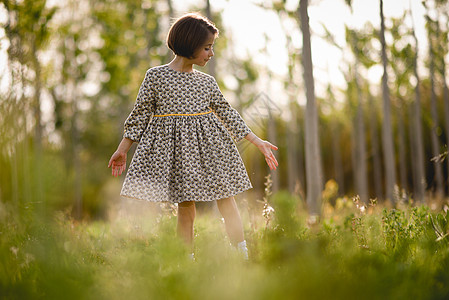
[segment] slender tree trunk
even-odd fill
[[[444,57],[443,60],[443,64],[441,68],[442,77],[443,83],[443,88],[444,110],[445,121],[446,141],[446,151],[449,151],[449,91],[446,79],[446,73],[445,71],[446,67],[444,61]],[[446,187],[449,187],[449,153],[446,157],[447,170]],[[449,194],[449,189],[448,192]]]
[[[412,33],[415,43],[415,53],[413,65],[414,73],[416,79],[415,94],[415,100],[413,106],[412,123],[413,129],[410,135],[411,141],[413,141],[412,150],[412,164],[414,171],[414,188],[415,198],[419,203],[423,203],[425,199],[426,178],[425,177],[424,148],[422,129],[421,110],[420,77],[418,73],[418,69],[419,47],[417,38],[415,32],[415,26],[412,22]],[[412,18],[411,17],[413,23],[413,16]]]
[[[373,158],[373,174],[374,188],[375,198],[383,198],[382,177],[382,162],[380,154],[379,145],[379,137],[378,132],[376,106],[375,108],[373,97],[368,93],[369,100],[370,112],[370,122],[371,146],[371,150]]]
[[[440,72],[442,77],[443,89],[444,112],[446,140],[446,151],[449,151],[449,91],[447,83],[446,74],[446,64],[445,59],[447,52],[442,54],[440,65]],[[447,177],[445,183],[446,187],[449,188],[449,153],[446,157],[447,171]],[[445,35],[441,40],[448,41],[448,37],[449,29],[446,21],[446,27],[443,33]],[[444,14],[447,20],[449,20],[449,7]],[[447,192],[449,193],[449,189]],[[439,29],[439,23],[438,26]],[[447,5],[447,0],[446,3]]]
[[[387,59],[386,53],[385,30],[383,7],[383,0],[380,0],[380,13],[381,23],[380,38],[382,46],[382,60],[383,68],[382,85],[383,105],[384,119],[382,125],[382,142],[384,155],[385,179],[386,199],[390,200],[395,205],[395,201],[393,194],[396,181],[396,176],[394,152],[393,136],[392,132],[391,117],[390,98],[388,86]]]
[[[297,193],[298,178],[297,169],[297,160],[296,149],[298,133],[297,115],[296,94],[291,91],[290,94],[289,99],[290,119],[288,123],[287,130],[286,140],[287,148],[287,157],[288,161],[287,165],[288,177],[288,189],[291,194]],[[289,88],[296,89],[292,83],[294,82],[293,78],[293,74],[297,62],[296,58],[294,54],[296,50],[292,44],[292,38],[289,36],[287,36],[287,50],[289,55],[288,66],[288,80],[285,84],[286,89],[289,90]],[[284,26],[283,28],[284,32],[286,29]],[[283,22],[280,23],[283,25]]]
[[[440,148],[438,134],[437,135],[438,125],[437,98],[435,88],[435,56],[433,44],[433,33],[432,24],[433,22],[427,14],[426,18],[429,26],[428,31],[429,57],[430,61],[429,66],[430,86],[431,92],[430,96],[431,122],[430,126],[431,128],[431,142],[432,156],[437,158],[440,154]],[[440,162],[434,161],[435,187],[435,196],[438,198],[442,198],[444,195],[444,182],[443,177],[442,166]]]
[[[297,126],[297,143],[296,147],[297,151],[296,157],[297,155],[297,163],[296,167],[298,168],[297,173],[297,180],[295,188],[295,191],[300,194],[300,195],[303,199],[307,198],[305,196],[305,188],[306,184],[305,173],[304,151],[305,147],[304,139],[302,138],[304,135],[301,126]]]
[[[296,139],[297,135],[296,112],[296,108],[294,103],[295,99],[294,97],[290,97],[290,101],[289,105],[290,109],[291,117],[290,121],[288,122],[286,138],[287,138],[286,144],[287,146],[287,157],[288,161],[287,165],[288,175],[288,189],[291,194],[294,194],[295,192],[297,180],[297,161],[295,153],[296,153]]]
[[[437,99],[436,98],[434,78],[434,73],[433,59],[431,56],[431,61],[429,71],[430,71],[431,93],[431,142],[432,156],[437,158],[440,154],[440,150],[439,141],[437,133],[438,127]],[[436,197],[441,199],[444,195],[444,188],[442,167],[440,162],[436,161],[435,160],[434,165],[435,177],[434,177],[436,185],[435,188]]]
[[[399,85],[396,85],[395,93],[398,107],[393,106],[393,112],[396,108],[397,122],[397,128],[398,150],[397,148],[398,155],[399,177],[399,181],[398,196],[400,196],[402,200],[405,200],[406,194],[408,192],[407,177],[406,148],[405,150],[406,141],[404,123],[404,111],[399,108],[408,106],[401,98],[399,89]],[[401,75],[395,73],[396,79]]]
[[[405,138],[405,134],[403,112],[401,111],[397,111],[398,119],[398,152],[399,172],[400,186],[401,190],[406,191],[408,191],[407,178],[406,152],[405,147],[406,142]],[[402,105],[405,106],[404,102]]]
[[[354,169],[354,174],[355,190],[363,203],[367,204],[369,196],[368,189],[367,167],[366,156],[365,126],[363,112],[363,97],[358,80],[358,68],[360,51],[358,47],[358,40],[354,31],[352,31],[349,40],[351,44],[355,58],[354,71],[354,82],[357,94],[357,105],[356,116],[354,121],[353,140],[354,141],[353,146],[352,161]],[[352,5],[351,1],[345,1],[351,10],[351,13],[353,13]]]
[[[314,89],[313,67],[312,63],[310,33],[308,11],[308,0],[300,0],[298,15],[300,21],[303,40],[302,58],[303,70],[303,74],[306,90],[306,97],[307,101],[305,119],[305,139],[307,191],[307,203],[310,215],[321,216],[321,209],[322,175],[322,168],[320,150],[320,145],[318,135],[318,115]]]
[[[366,161],[365,126],[364,122],[362,94],[357,75],[358,69],[358,59],[356,53],[356,62],[355,66],[354,75],[355,84],[357,92],[357,105],[356,124],[355,128],[356,156],[356,163],[355,167],[356,171],[356,189],[358,194],[360,198],[363,203],[367,204],[369,199],[368,190],[367,170]]]
[[[412,169],[413,189],[413,193],[412,197],[416,203],[423,203],[424,199],[424,187],[421,180],[426,180],[418,174],[420,172],[419,168],[421,163],[418,161],[418,151],[419,153],[418,146],[417,136],[415,121],[415,102],[410,107],[410,116],[412,116],[412,120],[409,124],[410,140],[411,164]]]
[[[336,181],[338,185],[338,195],[343,196],[345,192],[344,172],[340,147],[341,149],[340,136],[340,129],[336,122],[332,127],[332,136],[331,140],[332,144],[332,148],[334,168],[335,174],[334,174]]]
[[[351,167],[353,179],[353,186],[354,194],[357,195],[358,191],[358,180],[357,175],[358,177],[357,170],[357,153],[356,132],[354,118],[352,121],[352,127],[354,127],[354,128],[351,132],[351,137],[350,141],[351,145]]]
[[[447,119],[449,116],[449,110],[448,103],[449,99],[447,83],[446,82],[445,57],[447,52],[440,54],[437,58],[439,63],[437,68],[442,78],[441,78],[443,86],[443,98],[445,122],[444,123],[446,134],[448,134],[449,124],[449,120]],[[437,15],[435,23],[436,29],[436,38],[438,41],[442,40],[447,42],[447,30],[445,34],[446,38],[441,35],[440,19],[441,17],[440,12],[441,8],[436,6]],[[443,166],[441,162],[442,176],[443,181],[442,185],[442,189],[443,197],[445,194],[445,186],[448,181],[449,183],[449,173],[447,181],[444,178]],[[448,174],[449,172],[449,159],[446,157],[446,161],[448,168]],[[446,17],[449,7],[447,5],[446,12]],[[440,47],[440,48],[445,49],[448,45]],[[446,140],[449,141],[449,137],[446,137]],[[446,4],[449,1],[445,0]],[[447,22],[445,22],[445,23],[447,27]],[[447,143],[446,145],[446,151],[447,149]],[[443,150],[439,151],[442,152]]]

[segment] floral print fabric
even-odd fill
[[[125,178],[121,195],[146,201],[165,201],[176,203],[187,201],[211,201],[236,195],[252,187],[243,163],[233,140],[238,141],[248,134],[250,130],[236,110],[232,108],[222,95],[214,78],[204,73],[195,70],[191,73],[178,72],[165,65],[149,69],[141,85],[134,108],[125,122],[123,136],[139,143]]]

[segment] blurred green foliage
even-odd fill
[[[297,199],[282,192],[273,196],[274,220],[267,227],[260,212],[256,228],[245,228],[250,251],[250,259],[246,264],[228,241],[222,222],[214,215],[203,214],[196,220],[195,239],[195,262],[189,261],[187,248],[176,238],[176,216],[167,212],[157,213],[149,203],[139,204],[137,214],[125,206],[110,222],[77,222],[65,213],[59,212],[46,219],[38,219],[32,214],[19,216],[16,208],[6,204],[0,205],[0,299],[9,299],[240,299],[440,299],[449,297],[449,250],[447,237],[440,238],[434,226],[447,235],[447,216],[445,212],[435,213],[424,207],[396,209],[376,208],[364,214],[355,207],[334,212],[313,228],[307,227],[303,214],[297,211]],[[365,234],[363,248],[357,235]],[[346,218],[351,222],[349,226],[344,225]]]

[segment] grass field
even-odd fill
[[[229,244],[220,218],[213,213],[197,216],[195,233],[195,262],[189,260],[186,249],[176,238],[176,217],[170,209],[155,210],[143,203],[119,210],[107,221],[75,222],[62,212],[55,213],[43,220],[24,208],[18,209],[0,202],[0,298],[5,299],[449,299],[449,236],[448,215],[444,212],[433,212],[426,206],[391,209],[375,206],[363,207],[347,199],[338,199],[335,207],[326,209],[324,217],[318,225],[307,226],[305,214],[297,206],[297,199],[280,192],[269,200],[275,211],[250,210],[240,202],[251,259],[246,263]]]

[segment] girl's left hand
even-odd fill
[[[271,170],[275,170],[278,165],[278,163],[272,151],[273,150],[278,150],[278,147],[274,145],[267,141],[260,140],[260,141],[257,145],[257,146],[264,156],[267,163]]]

